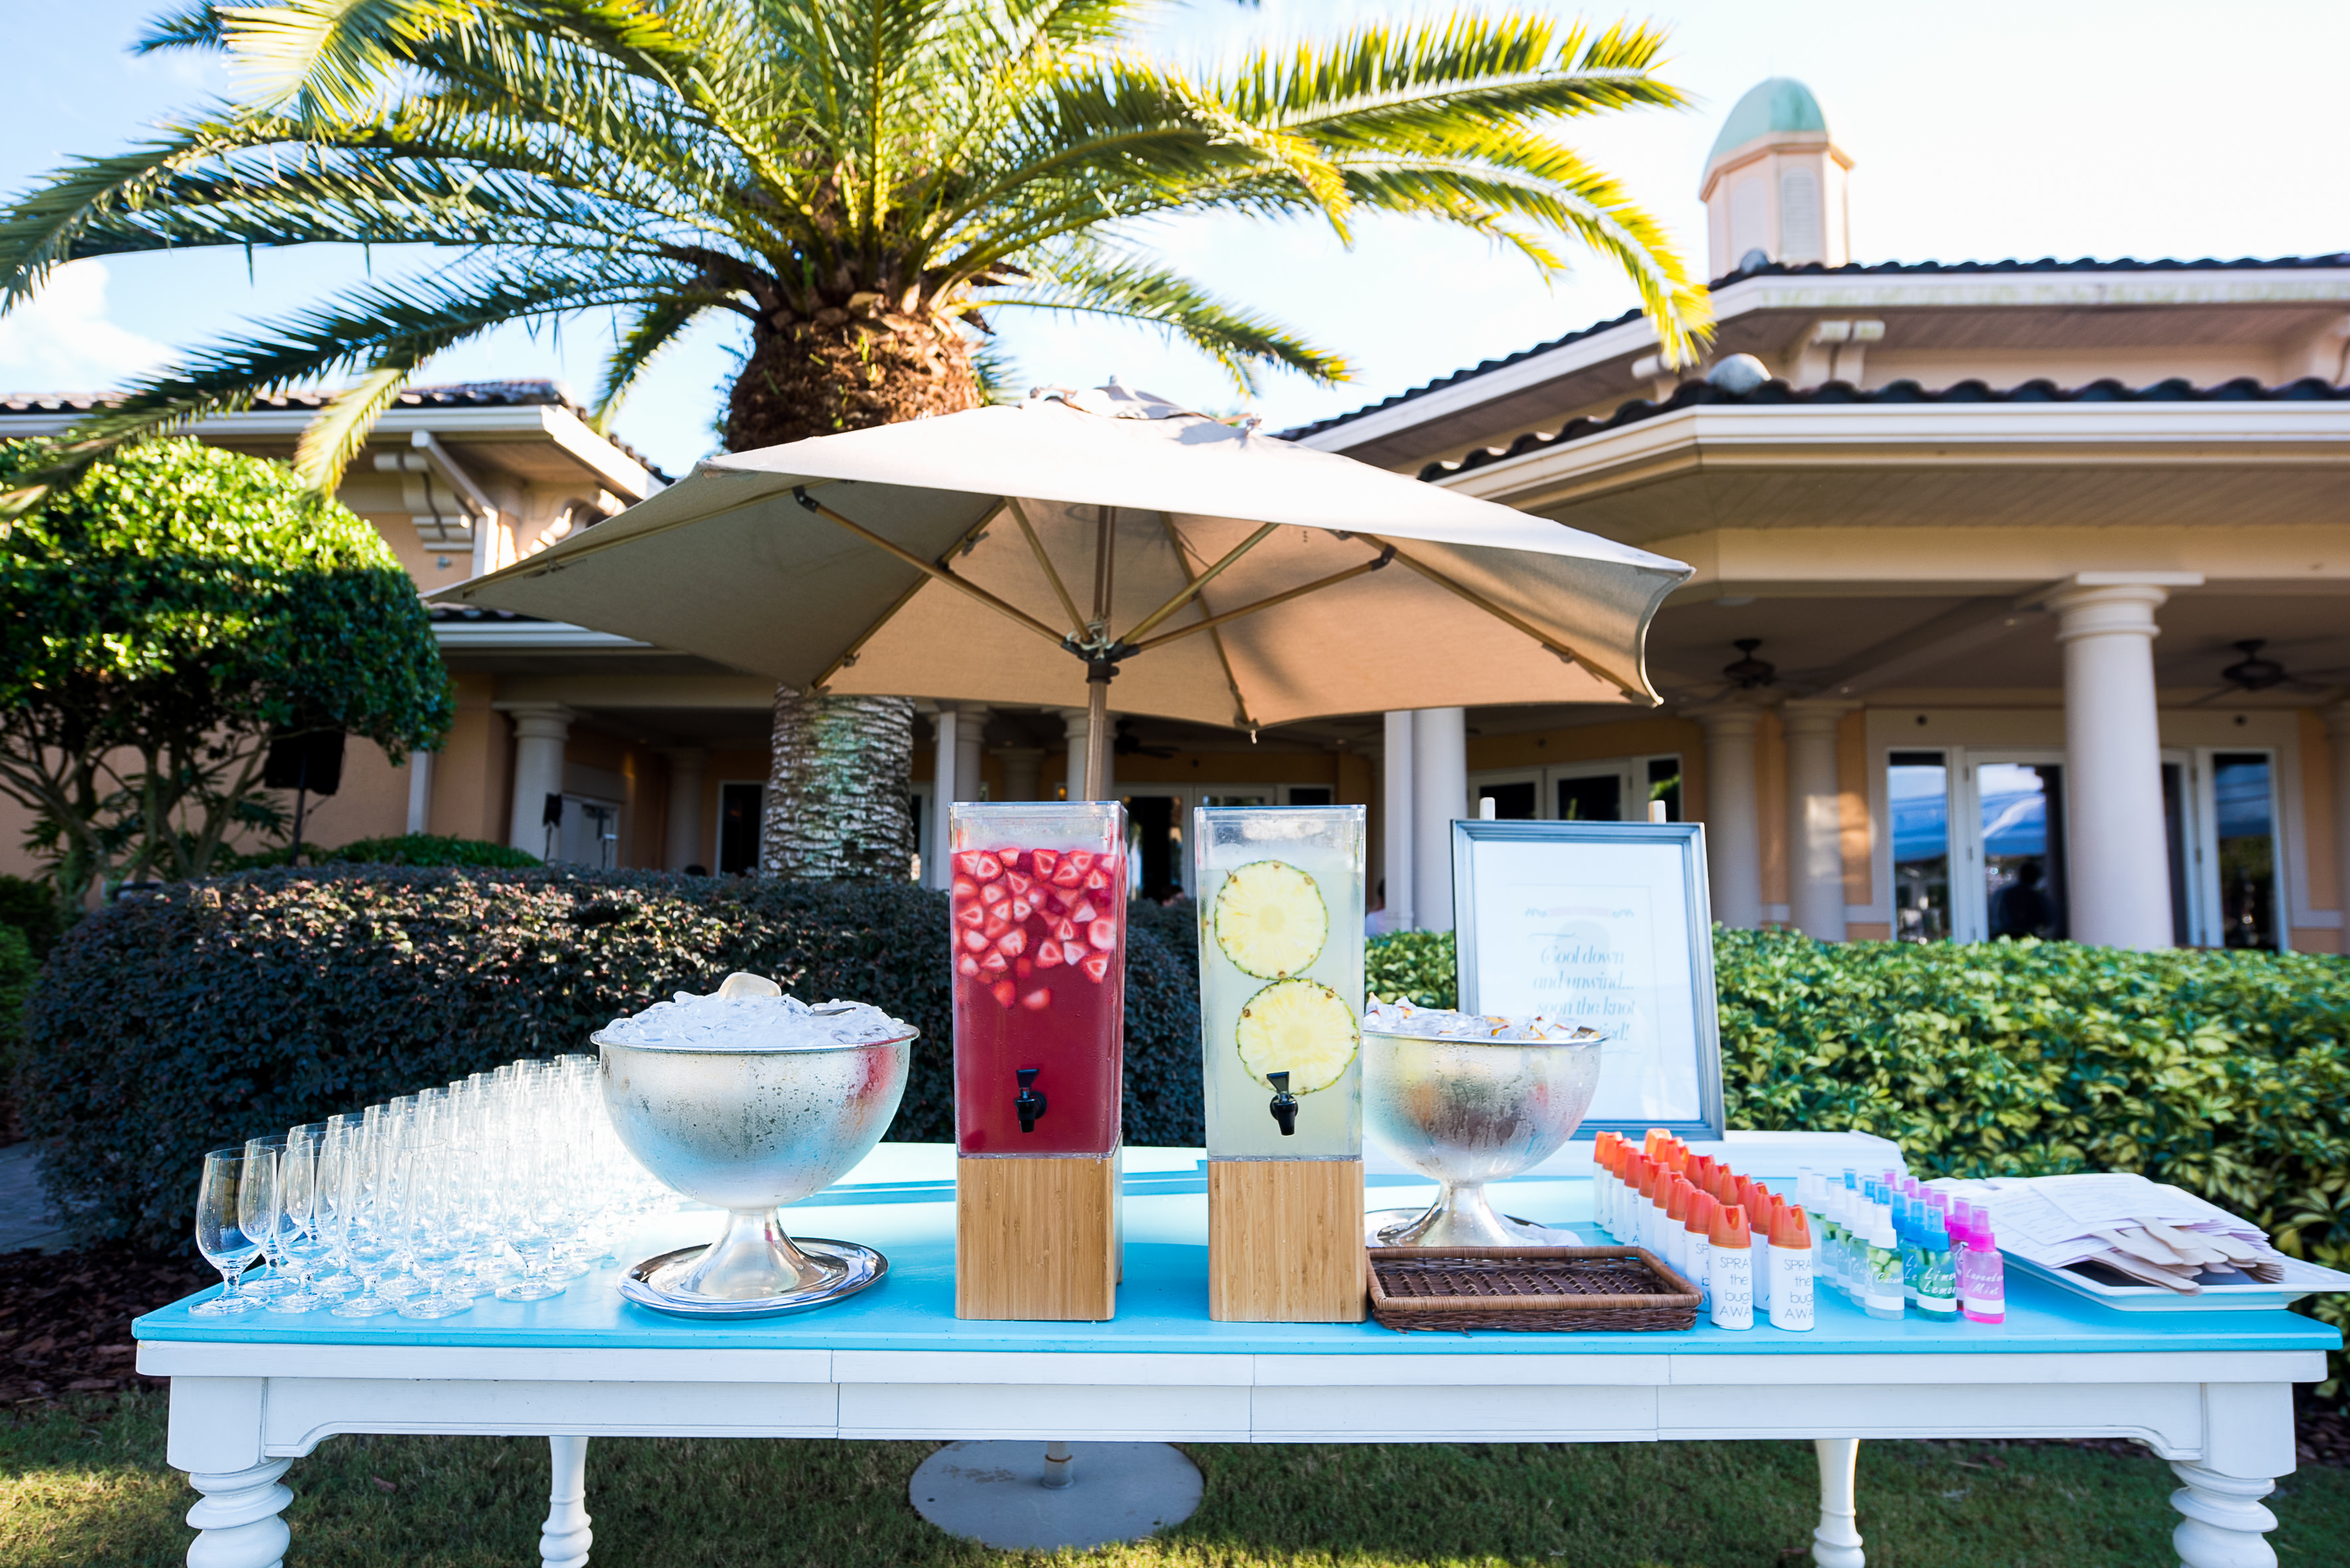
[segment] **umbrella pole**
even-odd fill
[[[1107,660],[1088,661],[1088,714],[1084,774],[1084,790],[1087,800],[1101,800],[1107,784],[1108,763],[1111,754],[1107,700],[1110,680],[1115,672],[1115,665]]]

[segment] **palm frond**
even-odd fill
[[[415,372],[417,361],[411,354],[404,352],[396,355],[396,364],[380,361],[333,399],[300,435],[293,465],[296,475],[316,490],[331,494],[349,464],[363,448],[377,420],[392,403]]]

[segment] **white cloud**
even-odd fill
[[[118,325],[109,318],[107,297],[109,273],[102,262],[89,260],[71,264],[57,271],[37,295],[0,318],[0,389],[32,392],[102,390],[157,367],[170,357],[166,346]]]

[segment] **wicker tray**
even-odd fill
[[[1367,1250],[1371,1316],[1385,1327],[1398,1331],[1630,1332],[1686,1330],[1693,1326],[1701,1297],[1696,1288],[1646,1249],[1627,1247],[1374,1248]]]

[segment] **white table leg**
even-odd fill
[[[290,1531],[278,1513],[293,1500],[291,1490],[278,1482],[292,1462],[282,1459],[236,1471],[189,1473],[189,1481],[203,1496],[187,1515],[187,1522],[201,1532],[188,1552],[189,1568],[279,1568],[290,1541]]]
[[[2171,1506],[2186,1518],[2173,1531],[2174,1550],[2186,1568],[2275,1568],[2277,1554],[2263,1536],[2279,1523],[2273,1513],[2259,1501],[2275,1487],[2272,1479],[2230,1477],[2198,1464],[2174,1461],[2170,1467],[2186,1485],[2172,1494]]]
[[[1856,1526],[1856,1483],[1858,1438],[1814,1438],[1820,1480],[1820,1522],[1815,1529],[1812,1556],[1818,1568],[1865,1568],[1866,1560]]]
[[[585,1467],[589,1438],[584,1436],[553,1436],[549,1438],[552,1463],[550,1511],[543,1527],[540,1549],[544,1568],[587,1568],[593,1539],[590,1517],[585,1507]]]

